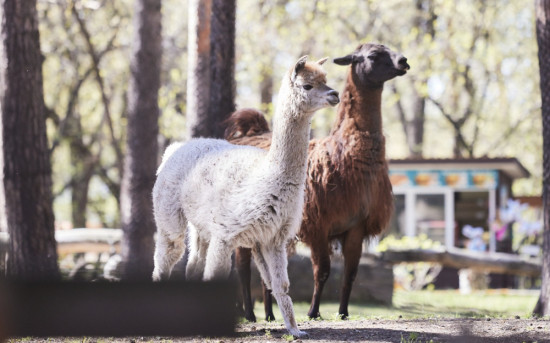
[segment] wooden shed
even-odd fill
[[[467,239],[462,233],[462,228],[467,225],[483,228],[488,238],[488,251],[505,251],[498,247],[494,232],[488,228],[497,219],[499,207],[504,205],[513,196],[511,187],[514,180],[531,176],[525,167],[515,158],[466,158],[462,159],[398,159],[390,160],[390,177],[395,197],[395,211],[389,232],[399,235],[415,236],[424,233],[432,240],[441,242],[447,247],[465,247]]]

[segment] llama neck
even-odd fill
[[[337,131],[345,131],[341,134],[349,133],[350,129],[368,133],[372,135],[377,134],[382,134],[381,97],[382,97],[383,85],[372,87],[364,87],[358,88],[359,81],[355,75],[350,70],[342,97],[341,105],[338,110],[337,119],[332,131],[334,133]]]
[[[300,114],[299,109],[293,105],[292,97],[284,97],[281,91],[276,112],[274,116],[271,147],[268,153],[268,161],[271,170],[283,172],[285,177],[290,179],[294,182],[300,181],[305,178],[305,172],[309,140],[311,115]]]

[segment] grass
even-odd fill
[[[418,339],[419,335],[420,334],[412,332],[414,333],[410,333],[408,337],[406,338],[401,335],[401,339],[400,343],[421,343],[423,342]],[[433,339],[429,341],[426,341],[426,343],[434,343]]]
[[[415,319],[439,317],[452,318],[484,318],[488,317],[501,318],[509,318],[517,316],[524,318],[529,318],[538,298],[538,292],[517,292],[504,290],[480,291],[464,295],[455,290],[437,290],[433,291],[394,291],[393,306],[388,306],[373,304],[349,304],[350,319],[396,319],[400,318],[407,319]],[[338,303],[324,301],[321,305],[321,313],[324,320],[338,320]],[[306,321],[309,303],[298,302],[294,304],[297,321]],[[264,313],[263,304],[256,302],[255,311],[257,318],[262,318]],[[274,312],[278,322],[283,317],[275,306]]]

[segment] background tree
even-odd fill
[[[154,241],[153,236],[156,229],[154,220],[151,194],[156,177],[158,146],[158,120],[159,116],[158,95],[160,84],[161,44],[161,0],[136,0],[136,8],[134,18],[135,43],[131,67],[130,89],[128,93],[129,101],[126,157],[121,192],[121,206],[122,226],[124,233],[122,244],[122,252],[124,263],[124,277],[131,279],[150,279],[153,268]]]
[[[6,215],[10,239],[7,272],[8,276],[17,279],[31,280],[36,279],[55,279],[59,277],[52,205],[50,156],[46,134],[45,111],[43,95],[42,66],[36,5],[36,0],[6,0],[1,2],[2,27],[1,31],[2,43],[0,57],[0,101],[2,109],[2,160],[3,180],[6,199]]]
[[[446,114],[454,121],[460,120],[468,106],[473,109],[458,131],[467,145],[457,145],[462,156],[518,156],[534,177],[514,183],[514,194],[536,194],[541,192],[542,178],[540,91],[535,81],[538,77],[533,9],[516,1],[507,1],[496,4],[479,0],[464,0],[458,4],[445,0],[422,0],[407,2],[396,0],[349,1],[340,3],[329,0],[239,0],[236,17],[235,69],[236,91],[234,103],[239,107],[260,107],[269,114],[271,98],[276,99],[280,76],[300,53],[307,53],[313,57],[336,56],[348,53],[361,42],[378,41],[404,53],[409,59],[412,69],[408,77],[396,80],[384,94],[383,107],[388,154],[392,158],[404,158],[421,152],[424,157],[452,157],[455,153],[457,130],[432,99],[439,103]],[[52,151],[55,210],[59,226],[83,223],[89,226],[119,227],[120,184],[122,175],[117,150],[125,152],[128,105],[129,62],[132,54],[132,0],[106,1],[38,1],[44,62],[45,101],[48,107],[48,135],[53,143]],[[193,127],[193,98],[187,99],[187,82],[194,68],[187,63],[189,30],[188,19],[193,21],[197,16],[189,13],[189,3],[175,0],[163,0],[163,6],[171,10],[163,12],[163,63],[161,71],[159,135],[160,151],[172,141],[188,139],[187,129]],[[334,119],[334,109],[317,112],[312,124],[314,135],[321,136],[327,134]],[[338,66],[327,64],[326,69],[336,88],[343,87],[345,72]],[[207,90],[199,92],[210,105],[210,73]],[[467,78],[473,85],[471,98],[467,90]],[[471,45],[473,36],[477,36],[472,54]],[[422,136],[422,144],[410,138]],[[213,58],[207,57],[209,72]],[[213,47],[202,51],[209,56]],[[402,106],[404,115],[399,114],[398,105]],[[211,39],[210,33],[200,37]],[[74,12],[83,20],[81,25]],[[107,118],[107,106],[112,128]]]
[[[550,0],[536,0],[536,31],[539,50],[540,85],[542,100],[543,150],[543,211],[544,217],[543,246],[543,258],[542,277],[541,294],[534,312],[539,315],[544,316],[550,315]]]
[[[189,0],[188,48],[188,68],[187,91],[187,131],[189,137],[212,137],[213,133],[210,129],[217,124],[210,119],[210,59],[211,47],[210,43],[212,0]]]
[[[119,113],[124,113],[127,76],[121,74],[120,67],[112,68],[112,56],[121,55],[120,36],[124,36],[124,29],[129,18],[129,10],[120,2],[113,2],[100,9],[87,7],[91,2],[71,1],[45,4],[39,2],[41,30],[43,34],[44,65],[47,111],[50,127],[49,133],[53,143],[51,148],[54,172],[54,198],[59,199],[70,198],[68,210],[57,208],[56,212],[61,214],[62,219],[59,225],[65,227],[64,221],[69,219],[74,227],[86,227],[91,214],[93,220],[100,221],[106,228],[118,225],[118,216],[110,220],[104,214],[105,208],[118,213],[121,168],[117,151],[122,151],[124,133],[117,124],[123,121]],[[108,25],[97,25],[104,20],[97,13],[107,11],[111,19]],[[98,194],[98,183],[105,185],[109,196]]]
[[[73,226],[80,227],[86,227],[86,208],[88,197],[88,190],[89,184],[93,175],[94,167],[98,165],[99,160],[98,155],[94,156],[87,144],[78,138],[82,132],[80,128],[81,123],[77,120],[72,120],[72,112],[68,112],[65,118],[68,129],[68,135],[71,152],[71,159],[74,163],[75,169],[75,177],[71,180],[72,199]],[[110,97],[107,93],[104,77],[101,72],[100,63],[102,54],[110,50],[118,32],[114,32],[106,47],[103,51],[98,51],[96,46],[92,41],[91,33],[81,11],[76,8],[79,3],[75,0],[70,2],[71,12],[78,25],[80,33],[85,43],[86,50],[91,60],[91,65],[89,71],[93,76],[99,89],[103,114],[101,124],[107,126],[112,148],[115,154],[114,166],[120,179],[123,173],[123,156],[122,149],[119,143],[121,139],[115,133],[113,117],[111,112]],[[101,135],[97,134],[94,140],[103,139]],[[67,111],[74,111],[70,102]],[[78,95],[79,87],[75,86],[76,95]],[[118,189],[115,194],[119,200]],[[116,187],[120,184],[116,182]]]
[[[212,0],[211,24],[210,41],[211,46],[210,53],[210,96],[208,120],[207,126],[212,130],[210,136],[221,138],[223,136],[224,128],[220,123],[228,117],[235,109],[235,98],[236,90],[234,70],[235,70],[235,30],[236,0]]]
[[[189,13],[197,15],[189,19],[189,35],[188,44],[189,48],[188,63],[189,72],[187,88],[187,123],[189,135],[193,137],[223,137],[223,127],[219,124],[235,110],[235,78],[234,74],[235,64],[235,26],[236,4],[235,0],[191,0],[189,4]]]
[[[428,74],[421,72],[427,70],[431,70],[431,60],[428,58],[415,61],[421,64],[414,67],[420,71],[414,76],[406,80],[410,86],[410,100],[407,104],[403,98],[399,97],[399,93],[393,83],[388,85],[396,97],[396,111],[402,126],[408,148],[408,156],[415,158],[422,158],[424,154],[424,128],[426,117],[426,109],[427,93],[424,87],[418,86],[427,84]],[[411,31],[416,33],[414,40],[415,45],[420,46],[427,41],[433,42],[436,33],[434,25],[437,18],[435,11],[435,3],[431,0],[415,0],[415,11],[411,18]]]

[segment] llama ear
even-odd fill
[[[333,59],[333,62],[339,65],[347,65],[351,64],[354,60],[354,56],[353,54],[342,57]]]
[[[293,71],[291,77],[291,81],[294,82],[295,82],[297,75],[304,67],[308,58],[307,54],[306,56],[302,56],[296,63],[293,69]]]
[[[328,60],[328,57],[325,57],[321,59],[316,62],[317,64],[322,65]]]

